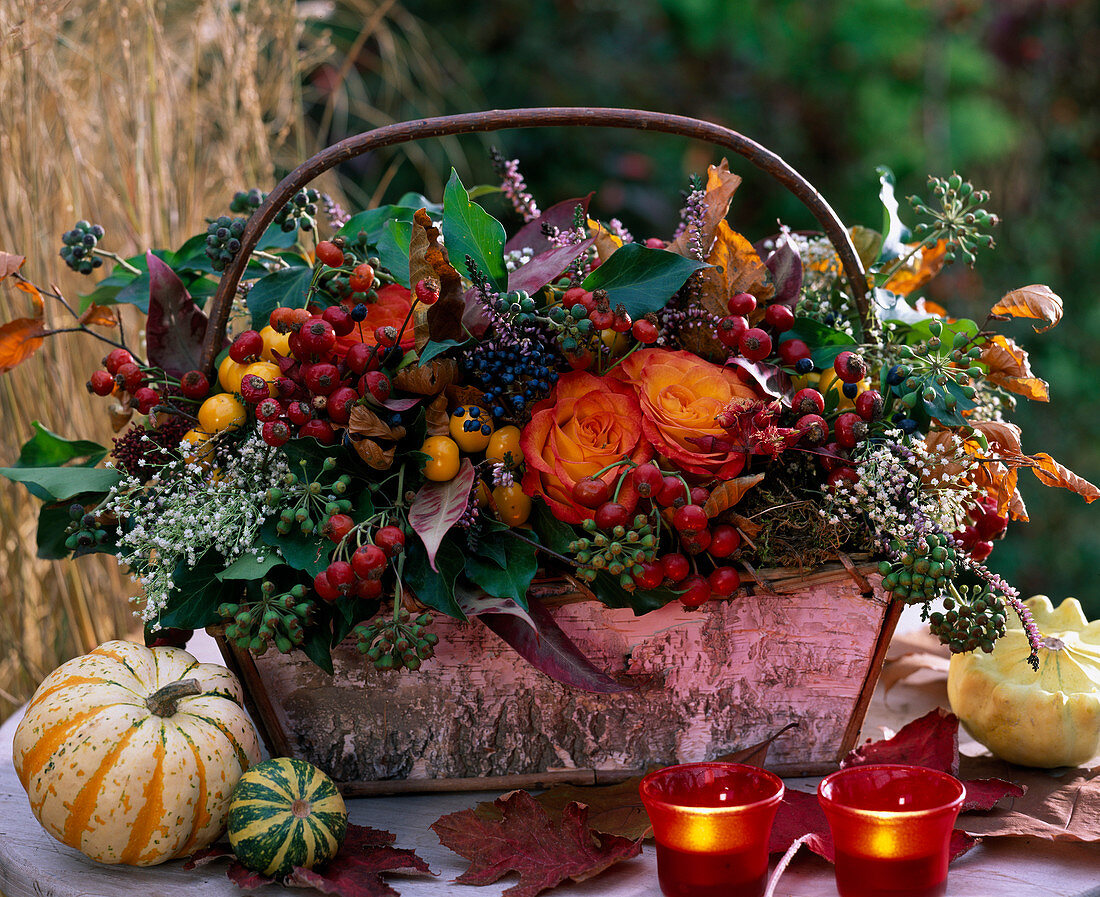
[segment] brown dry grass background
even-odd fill
[[[102,245],[127,256],[151,246],[175,245],[205,227],[204,216],[221,214],[235,189],[272,184],[275,172],[315,149],[302,118],[301,75],[332,54],[325,35],[303,29],[302,9],[291,0],[246,1],[230,13],[228,4],[131,0],[100,2],[0,0],[0,249],[28,257],[22,273],[41,285],[56,283],[70,299],[89,289],[90,281],[69,272],[59,258],[60,234],[81,217],[100,222],[108,233]],[[76,562],[43,562],[34,557],[38,502],[21,485],[0,483],[0,721],[27,698],[39,681],[63,660],[136,628],[126,597],[132,588],[111,557],[89,557]],[[66,437],[92,438],[106,445],[112,435],[104,400],[88,396],[83,384],[104,353],[104,344],[72,334],[51,340],[36,358],[0,379],[0,465],[13,462],[35,419]],[[28,314],[28,298],[7,286],[0,286],[1,321]],[[137,333],[138,320],[129,318],[127,333]],[[58,308],[46,308],[59,324]]]

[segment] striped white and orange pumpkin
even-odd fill
[[[41,683],[14,735],[14,765],[38,821],[57,839],[102,863],[148,866],[186,855],[211,843],[224,831],[232,794],[242,773],[261,758],[255,728],[242,707],[243,693],[235,675],[220,665],[200,663],[186,651],[169,647],[151,648],[114,640],[60,666]]]

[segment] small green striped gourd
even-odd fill
[[[304,761],[286,758],[263,761],[242,775],[231,803],[228,821],[228,833],[231,846],[238,860],[246,867],[270,877],[283,877],[295,867],[313,868],[326,862],[336,855],[346,834],[348,815],[344,801],[332,779],[322,771]]]
[[[114,640],[60,666],[42,681],[14,735],[13,761],[36,818],[52,836],[101,863],[146,866],[187,855],[215,841],[224,830],[232,794],[242,772],[261,758],[255,729],[242,706],[243,693],[235,676],[220,665],[200,663],[186,651],[170,647],[151,648]]]

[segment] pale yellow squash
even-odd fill
[[[223,666],[200,663],[186,651],[170,647],[154,648],[114,640],[62,665],[41,683],[14,735],[14,764],[38,821],[57,839],[102,863],[148,866],[186,855],[213,842],[224,831],[232,793],[242,773],[261,758],[256,732],[242,706],[243,694],[237,679]]]
[[[972,736],[1003,760],[1028,766],[1047,768],[1081,764],[1100,753],[1100,621],[1088,623],[1078,600],[1068,597],[1055,610],[1047,596],[1035,596],[1026,602],[1043,637],[1037,673],[1027,662],[1030,649],[1020,621],[1010,613],[1006,631],[990,654],[975,652],[953,656],[949,667],[948,694],[952,709]]]

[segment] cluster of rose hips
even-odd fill
[[[381,671],[404,668],[414,671],[420,668],[422,661],[434,656],[434,647],[439,641],[437,634],[426,631],[434,619],[430,612],[423,612],[414,618],[405,607],[400,607],[394,619],[377,619],[371,622],[360,622],[350,632],[357,640],[357,650],[371,660],[375,668]]]
[[[356,524],[348,514],[339,513],[330,516],[322,528],[323,535],[338,545],[328,566],[314,577],[313,586],[319,597],[331,603],[343,596],[352,596],[367,600],[379,599],[384,591],[381,580],[390,561],[397,558],[405,549],[405,532],[401,527],[393,525],[378,526],[367,541],[352,547],[349,537],[354,529],[362,534],[366,527]]]
[[[766,307],[758,326],[750,326],[749,317],[757,308],[757,298],[748,292],[740,292],[731,296],[727,303],[729,314],[718,321],[717,332],[718,340],[735,354],[739,354],[748,360],[754,362],[761,361],[771,355],[781,334],[790,330],[794,325],[795,317],[791,308],[782,304],[774,303]],[[813,369],[809,346],[801,339],[791,339],[779,343],[777,351],[784,363],[796,368],[799,373],[807,373]]]
[[[1001,515],[998,510],[996,498],[986,495],[981,497],[970,511],[968,524],[953,534],[954,541],[964,548],[973,560],[981,562],[988,558],[994,547],[993,542],[1003,537],[1008,525],[1008,514]]]
[[[655,464],[648,462],[628,469],[616,487],[596,475],[578,480],[571,492],[574,502],[592,512],[582,525],[591,536],[572,543],[579,562],[586,563],[577,574],[590,582],[602,568],[616,576],[623,590],[651,590],[665,585],[677,591],[683,606],[698,607],[712,598],[728,598],[740,587],[740,575],[734,567],[722,563],[740,547],[742,537],[736,528],[727,524],[713,525],[703,506],[711,493],[703,486],[689,487],[681,477],[661,471]],[[659,554],[659,516],[676,535],[680,550]],[[713,569],[705,575],[699,571],[699,559],[705,552]]]
[[[130,396],[132,405],[142,414],[149,414],[159,405],[167,400],[170,386],[173,400],[180,397],[193,402],[201,401],[209,393],[210,385],[206,375],[199,371],[190,371],[181,378],[177,389],[161,371],[140,366],[130,352],[122,348],[115,348],[102,361],[103,367],[92,372],[86,384],[89,393],[105,397],[119,391]]]
[[[593,364],[594,356],[588,344],[593,335],[629,333],[640,345],[652,345],[659,336],[655,315],[649,314],[634,320],[621,303],[612,309],[607,292],[601,288],[591,292],[577,285],[566,290],[561,297],[561,304],[553,306],[547,314],[552,325],[559,328],[559,341],[564,355],[574,369],[585,370]]]

